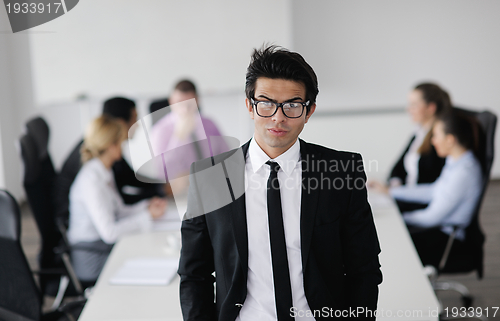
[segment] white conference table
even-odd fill
[[[383,275],[383,282],[379,287],[378,311],[380,315],[376,320],[438,320],[440,305],[425,272],[401,215],[394,201],[387,196],[369,191],[369,201],[371,205],[381,249],[379,258]],[[397,313],[402,313],[401,318]]]
[[[160,231],[141,234],[131,235],[123,238],[115,245],[107,262],[79,319],[83,321],[116,321],[120,320],[133,321],[145,320],[156,321],[166,321],[183,320],[179,302],[179,279],[178,275],[168,286],[129,286],[109,284],[109,280],[120,268],[127,259],[142,257],[153,257],[157,258],[178,257],[178,248],[175,239],[179,237],[179,231]],[[394,203],[387,197],[370,192],[369,197],[381,247],[380,261],[384,280],[379,289],[378,315],[376,320],[438,320],[439,304],[428,279],[423,272],[423,268],[403,221]]]

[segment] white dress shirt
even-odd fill
[[[68,234],[68,238],[71,244],[75,244],[79,242],[91,242],[100,240],[112,245],[122,235],[126,233],[150,229],[152,225],[151,217],[148,211],[148,201],[144,200],[133,205],[125,205],[117,190],[111,168],[107,169],[99,158],[93,158],[83,165],[71,187],[69,196],[70,206],[70,214]]]
[[[273,273],[270,244],[267,204],[267,183],[270,173],[270,166],[264,163],[271,159],[260,147],[253,138],[250,143],[246,159],[245,176],[245,194],[248,240],[248,263],[247,296],[236,321],[277,321]],[[302,170],[300,161],[300,145],[298,139],[293,146],[273,160],[281,166],[278,174],[282,207],[287,253],[291,282],[293,305],[298,311],[304,311],[310,310],[304,293],[300,235],[300,219]],[[315,320],[314,318],[296,317],[296,320]]]
[[[480,164],[471,151],[468,151],[459,158],[455,159],[450,156],[446,157],[446,162],[441,174],[435,182],[430,184],[420,184],[413,186],[403,186],[390,189],[391,196],[398,200],[423,203],[429,203],[427,208],[410,212],[403,213],[404,220],[407,224],[426,228],[442,226],[441,230],[450,235],[453,229],[450,225],[457,225],[461,227],[457,232],[456,237],[462,241],[465,237],[465,229],[470,223],[476,205],[479,199],[482,187],[482,172]]]
[[[418,151],[430,129],[426,127],[418,127],[415,133],[415,138],[412,142],[407,152],[404,157],[403,161],[405,170],[407,174],[406,179],[406,185],[411,186],[416,185],[418,180],[419,170],[418,166],[421,155]]]

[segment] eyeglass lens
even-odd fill
[[[282,108],[284,113],[287,117],[293,118],[300,117],[303,111],[303,105],[300,103],[285,103]],[[257,102],[257,112],[260,116],[265,117],[269,117],[273,115],[278,107],[276,103],[272,102]]]

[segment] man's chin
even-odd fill
[[[276,148],[284,148],[289,146],[291,142],[290,141],[289,137],[269,137],[266,141],[266,142],[269,147]]]

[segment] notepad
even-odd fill
[[[176,274],[178,266],[179,258],[149,258],[146,257],[142,258],[135,258],[126,261],[123,265],[109,281],[111,285],[168,285],[172,280]]]

